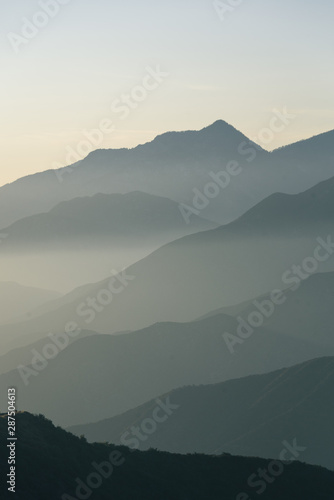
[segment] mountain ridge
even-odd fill
[[[334,357],[323,357],[305,362],[291,367],[260,375],[253,375],[216,384],[184,387],[159,397],[163,402],[167,397],[178,409],[170,417],[163,427],[159,427],[153,436],[146,435],[144,440],[138,440],[138,449],[145,450],[152,448],[175,453],[198,453],[213,454],[228,453],[246,456],[260,456],[264,458],[279,458],[277,444],[285,439],[295,439],[304,446],[303,461],[334,470],[334,460],[331,453],[334,443],[330,427],[334,416],[334,399],[331,389],[334,379]],[[135,439],[131,429],[146,418],[150,418],[156,401],[152,400],[143,405],[118,416],[91,424],[71,427],[67,430],[77,435],[84,435],[91,442],[112,442],[116,444],[127,444],[133,446]]]
[[[263,500],[279,500],[293,496],[294,500],[331,500],[334,486],[334,474],[326,469],[306,465],[295,461],[289,464],[280,465],[280,479],[269,477],[270,484],[264,482],[256,483],[260,469],[271,470],[271,462],[263,459],[238,457],[223,455],[219,457],[208,457],[203,455],[181,456],[151,450],[147,452],[131,451],[128,448],[105,444],[90,444],[54,425],[42,415],[36,416],[21,411],[16,416],[20,448],[17,454],[17,465],[16,495],[27,500],[65,500],[84,497],[88,498],[93,492],[98,500],[109,500],[114,497],[120,500],[154,500],[158,498],[162,500],[203,500],[214,500],[221,498],[249,500],[254,493],[264,489],[262,496]],[[7,419],[0,415],[0,436],[3,440],[7,434]],[[14,496],[3,483],[2,499],[8,500]],[[7,447],[1,447],[0,452],[1,461],[7,462]],[[242,493],[242,489],[250,493]]]
[[[294,158],[287,158],[282,162],[280,154],[274,152],[270,153],[256,144],[235,128],[222,120],[218,120],[212,124],[199,130],[183,132],[169,132],[157,136],[154,140],[130,149],[107,149],[95,150],[79,161],[72,156],[68,158],[67,165],[57,170],[48,170],[21,178],[0,188],[0,228],[5,227],[25,216],[47,211],[60,202],[79,196],[88,196],[98,192],[113,193],[122,193],[138,190],[165,197],[184,203],[189,203],[194,187],[201,190],[211,180],[209,176],[210,171],[216,172],[225,167],[231,161],[237,161],[243,169],[243,173],[224,194],[224,200],[218,196],[203,213],[204,217],[221,224],[231,221],[262,199],[276,191],[295,192],[304,190],[334,174],[328,163],[330,157],[331,143],[325,145],[323,149],[317,148],[311,160],[302,153],[302,164]],[[313,167],[317,162],[317,170]]]

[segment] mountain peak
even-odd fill
[[[237,129],[232,125],[225,121],[221,119],[218,119],[218,120],[200,130],[198,133],[203,134],[208,133],[211,135],[223,134],[226,138],[232,137],[236,137],[240,138],[240,136],[241,136],[246,139],[247,139],[242,132]]]
[[[162,149],[168,151],[178,152],[183,151],[187,156],[189,153],[189,148],[197,150],[203,148],[210,153],[216,148],[220,149],[224,144],[224,148],[230,147],[234,151],[236,145],[245,140],[250,141],[240,131],[222,119],[220,119],[207,126],[199,130],[171,131],[158,135],[153,141],[137,147],[141,150],[151,148],[159,148],[160,154]]]
[[[231,128],[235,130],[234,127],[227,122],[221,119],[218,119],[210,125],[206,127],[205,127],[201,130],[212,129],[222,129]]]

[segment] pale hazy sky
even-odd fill
[[[211,0],[73,0],[58,0],[64,3],[54,17],[36,15],[41,9],[41,4],[53,4],[56,0],[17,0],[1,2],[0,53],[2,59],[0,86],[2,102],[0,119],[1,159],[0,186],[26,174],[53,168],[55,163],[65,165],[67,146],[75,147],[84,139],[83,130],[95,129],[104,117],[113,120],[116,131],[104,135],[100,148],[131,147],[150,140],[158,134],[170,130],[200,129],[218,119],[224,119],[253,139],[269,122],[273,108],[286,109],[297,115],[296,119],[268,145],[269,149],[329,130],[334,129],[334,78],[333,61],[334,31],[334,0],[244,0],[227,12],[224,20],[220,19]],[[109,108],[113,102],[140,84],[147,73],[145,68],[158,66],[170,75],[123,119]],[[26,18],[45,24],[32,39],[16,39],[18,54],[7,37],[9,32],[20,34]],[[239,3],[235,0],[222,0],[226,5]]]

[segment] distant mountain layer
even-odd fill
[[[172,455],[155,451],[141,452],[132,452],[124,447],[117,448],[113,445],[101,444],[92,445],[54,426],[42,416],[37,417],[27,413],[20,413],[16,415],[18,444],[17,453],[15,495],[6,489],[8,485],[3,480],[1,486],[1,497],[5,500],[15,497],[27,500],[67,500],[77,498],[89,498],[93,495],[100,500],[109,500],[113,498],[120,500],[154,500],[158,498],[162,500],[214,500],[224,498],[228,499],[249,500],[261,492],[261,497],[265,500],[279,500],[291,498],[295,500],[332,500],[332,493],[334,489],[334,473],[321,468],[309,466],[298,462],[274,464],[270,461],[261,459],[226,456],[217,457]],[[0,419],[0,436],[5,442],[7,435],[7,418],[3,415]],[[2,446],[0,450],[1,463],[7,463],[8,448]],[[260,469],[265,470],[268,474],[264,480]],[[287,453],[285,458],[290,458],[291,453]]]
[[[202,194],[214,189],[216,194],[205,202],[203,210],[204,216],[222,224],[232,221],[257,203],[275,192],[298,193],[333,175],[333,132],[310,139],[271,153],[265,151],[224,121],[220,120],[200,131],[174,132],[161,135],[151,142],[132,149],[94,151],[82,160],[73,152],[67,155],[66,164],[70,168],[51,170],[25,177],[0,188],[0,228],[4,228],[23,217],[47,211],[63,201],[83,196],[89,196],[99,193],[125,193],[138,190],[192,204],[194,197],[194,189],[199,189]],[[224,182],[213,189],[211,172],[218,173],[223,172]],[[226,176],[232,162],[237,163],[241,169],[238,175]]]
[[[89,336],[98,335],[95,332],[87,330],[81,330],[83,331],[73,333],[73,335],[66,334],[58,335],[52,332],[40,339],[40,334],[37,333],[31,336],[31,344],[23,347],[15,344],[15,339],[9,344],[10,348],[10,352],[0,357],[0,374],[4,374],[21,366],[31,366],[37,351],[43,356],[43,352],[47,352],[47,356],[51,355],[51,358],[56,353],[66,348],[73,343]],[[38,367],[42,366],[41,362]],[[45,364],[48,359],[47,357]],[[38,372],[34,374],[37,375]]]
[[[97,421],[123,413],[167,392],[188,385],[210,384],[257,373],[264,373],[311,359],[317,356],[334,355],[334,347],[293,338],[265,328],[259,328],[243,342],[236,345],[234,355],[230,351],[222,335],[226,332],[237,335],[238,324],[235,318],[221,314],[201,321],[188,323],[159,323],[140,331],[117,335],[94,335],[78,340],[73,344],[67,346],[69,336],[60,331],[51,340],[49,336],[35,343],[8,353],[0,359],[0,365],[9,371],[0,375],[0,393],[5,395],[8,387],[16,387],[20,395],[20,407],[32,412],[43,413],[57,424],[66,426]],[[7,402],[5,396],[0,402],[0,411],[5,411]]]
[[[4,230],[6,237],[2,242],[0,251],[23,252],[32,251],[78,249],[82,251],[86,249],[109,246],[111,251],[126,245],[142,245],[148,241],[152,244],[160,245],[177,238],[195,232],[216,227],[216,224],[194,215],[190,224],[186,224],[177,203],[168,199],[139,192],[134,192],[127,194],[97,194],[91,197],[78,198],[61,203],[49,212],[27,217],[16,222]]]
[[[333,138],[333,131],[330,131],[314,136],[306,140],[299,141],[278,149],[274,151],[274,154],[277,159],[284,161],[294,161],[299,164],[301,173],[305,173],[306,169],[305,167],[310,161],[318,162],[319,158],[323,158],[323,161],[328,161],[333,163],[334,159]],[[303,169],[303,162],[305,166]],[[324,165],[320,165],[321,168]]]
[[[267,458],[279,458],[280,449],[278,444],[285,440],[297,443],[304,448],[299,457],[302,461],[334,469],[334,438],[332,430],[332,424],[334,417],[334,396],[332,388],[334,381],[334,358],[328,357],[309,361],[303,364],[267,374],[243,378],[214,385],[186,387],[161,396],[159,401],[169,401],[173,408],[170,417],[157,427],[156,432],[152,434],[145,433],[145,425],[141,427],[142,422],[151,419],[157,404],[154,400],[124,414],[94,424],[72,427],[67,429],[77,435],[84,435],[91,442],[111,442],[115,444],[123,444],[143,450],[151,448],[177,453],[194,453],[217,454],[224,452],[246,456],[259,456]],[[138,425],[143,438],[139,440],[136,429]]]
[[[68,321],[77,321],[80,326],[102,333],[112,333],[123,330],[135,330],[160,321],[189,321],[220,307],[236,304],[276,289],[282,289],[301,283],[314,272],[334,271],[334,236],[331,215],[334,211],[334,178],[317,185],[307,192],[297,195],[273,195],[230,224],[181,238],[162,247],[127,269],[125,282],[121,293],[112,293],[114,277],[81,288],[78,292],[67,295],[58,308],[22,325],[25,333],[48,330],[51,324],[56,331],[60,331]],[[98,306],[94,310],[90,299],[99,301]],[[295,266],[301,267],[302,275]],[[106,294],[113,295],[106,300]]]
[[[49,212],[30,216],[16,222],[1,232],[7,236],[0,241],[0,264],[3,278],[32,284],[38,287],[48,287],[50,282],[56,288],[65,292],[89,282],[95,282],[102,279],[113,269],[123,269],[143,258],[166,243],[189,234],[218,227],[217,225],[194,214],[190,221],[186,223],[177,202],[138,191],[126,194],[99,194],[89,197],[76,198],[59,204]]]
[[[319,273],[310,275],[307,279],[292,283],[290,287],[285,290],[282,302],[279,306],[272,303],[270,293],[238,305],[230,307],[222,307],[204,316],[203,319],[220,314],[224,314],[245,320],[247,322],[254,312],[264,311],[263,318],[263,326],[274,331],[279,331],[291,336],[326,346],[334,345],[334,338],[332,326],[334,321],[333,303],[334,299],[334,273]]]

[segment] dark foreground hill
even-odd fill
[[[219,457],[210,457],[201,455],[185,456],[168,454],[151,450],[146,452],[133,452],[123,447],[116,449],[114,445],[100,444],[91,445],[59,428],[55,428],[52,423],[41,416],[37,417],[27,413],[18,413],[17,418],[17,435],[16,490],[15,494],[6,491],[5,481],[1,481],[2,499],[18,498],[24,500],[68,500],[92,498],[98,500],[141,500],[251,500],[261,493],[262,500],[332,500],[334,488],[334,473],[317,467],[308,466],[298,462],[289,463],[275,462],[253,458],[243,458],[224,455]],[[4,444],[7,436],[7,419],[3,415],[0,419],[0,434],[1,440]],[[7,446],[1,446],[0,455],[2,465],[7,462]],[[264,472],[267,479],[258,479]],[[291,458],[286,454],[285,459]]]
[[[77,426],[67,429],[77,435],[84,435],[91,442],[109,442],[126,445],[143,450],[153,448],[174,453],[193,453],[220,454],[224,452],[245,456],[259,456],[265,458],[278,458],[281,450],[279,444],[286,440],[291,442],[295,441],[306,448],[302,454],[302,460],[308,463],[325,467],[334,471],[334,436],[332,431],[334,416],[334,357],[326,357],[267,374],[247,377],[212,385],[185,387],[171,392],[167,397],[175,409],[166,421],[159,425],[153,434],[147,434],[142,423],[153,416],[157,403],[153,400],[135,409],[118,416],[94,424]],[[135,426],[142,427],[143,439],[137,439]],[[167,396],[161,396],[160,400],[165,401]]]

